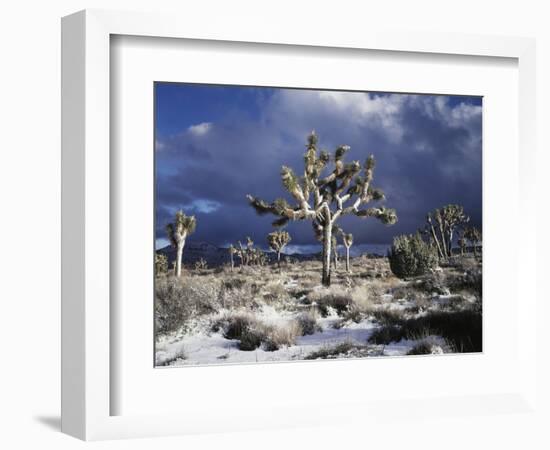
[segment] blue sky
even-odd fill
[[[157,249],[167,244],[164,228],[178,208],[197,217],[197,231],[190,239],[224,245],[250,235],[259,245],[265,245],[265,235],[272,230],[272,217],[258,217],[246,201],[245,195],[249,193],[270,201],[285,195],[280,180],[280,167],[285,164],[302,173],[306,136],[314,128],[318,134],[320,147],[330,150],[341,144],[351,145],[347,160],[363,161],[372,152],[377,162],[373,184],[386,192],[386,206],[396,208],[399,218],[399,223],[389,228],[375,221],[347,217],[340,223],[346,231],[353,233],[357,244],[389,244],[395,234],[411,233],[423,225],[426,212],[449,203],[462,204],[476,226],[481,226],[482,193],[482,102],[480,97],[330,91],[167,83],[155,83],[156,238]],[[308,221],[289,224],[295,250],[308,249],[317,244]]]

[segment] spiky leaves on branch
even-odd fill
[[[383,207],[365,207],[371,202],[385,200],[384,192],[372,186],[375,159],[371,154],[362,166],[358,160],[347,163],[343,160],[351,147],[343,145],[337,147],[332,156],[327,151],[318,149],[318,138],[314,131],[307,137],[303,176],[299,177],[290,167],[283,166],[281,170],[281,178],[283,186],[293,199],[293,205],[283,199],[278,199],[270,203],[249,195],[247,197],[251,205],[260,215],[271,214],[278,218],[272,224],[276,226],[283,226],[292,220],[312,220],[315,232],[322,234],[324,260],[323,284],[330,285],[330,268],[326,268],[326,259],[330,257],[330,252],[332,228],[339,218],[346,215],[354,215],[360,218],[375,218],[388,225],[394,224],[398,219],[395,210]],[[332,162],[333,168],[329,171],[328,166]]]

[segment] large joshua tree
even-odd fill
[[[350,252],[350,248],[353,244],[353,235],[350,233],[342,233],[343,242],[344,246],[346,249],[346,271],[351,274],[349,256]]]
[[[331,271],[330,265],[332,234],[332,228],[340,218],[346,215],[354,215],[360,218],[376,218],[386,224],[393,224],[398,220],[395,210],[383,207],[363,207],[368,203],[385,199],[383,192],[371,186],[375,163],[373,155],[369,156],[362,167],[358,160],[346,164],[343,159],[350,147],[342,145],[337,147],[332,158],[326,150],[319,151],[317,135],[313,131],[307,138],[303,177],[297,176],[291,168],[283,166],[281,170],[282,184],[295,201],[293,206],[284,199],[277,199],[271,204],[250,195],[246,197],[259,214],[272,214],[278,217],[273,223],[274,226],[283,226],[292,220],[311,220],[315,231],[322,235],[323,255],[322,284],[329,286]],[[327,175],[323,176],[329,163],[333,163],[333,168]]]
[[[270,248],[277,253],[277,263],[280,267],[280,261],[281,253],[286,245],[291,241],[290,234],[286,231],[282,230],[280,231],[275,231],[268,234],[267,238]]]
[[[432,213],[428,213],[426,220],[427,221],[426,230],[430,236],[436,247],[440,258],[445,259],[452,256],[453,235],[456,229],[465,225],[469,221],[469,217],[465,214],[462,206],[453,204],[449,204],[440,209],[435,209]]]
[[[166,230],[170,241],[172,245],[176,250],[175,272],[177,277],[181,277],[181,271],[183,251],[185,244],[186,238],[196,230],[196,220],[194,216],[186,216],[184,212],[181,210],[176,213],[174,222],[167,225]]]

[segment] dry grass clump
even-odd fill
[[[298,321],[292,320],[284,324],[273,325],[265,323],[250,314],[241,312],[237,313],[226,314],[215,321],[212,326],[213,331],[221,331],[226,339],[230,339],[239,340],[239,349],[245,351],[252,351],[262,346],[267,351],[274,351],[279,349],[284,346],[290,346],[295,344],[297,338],[303,334],[302,329]]]
[[[394,299],[398,300],[402,299],[414,302],[420,301],[428,296],[427,294],[414,287],[414,285],[401,285],[403,286],[398,286],[392,289],[392,294]]]
[[[353,300],[350,294],[340,287],[336,286],[332,286],[329,288],[324,288],[313,291],[307,297],[310,303],[315,303],[320,313],[324,318],[334,312],[341,314],[349,309],[353,303]]]
[[[273,302],[285,300],[289,298],[289,294],[281,282],[269,282],[262,290],[264,299],[269,302]]]
[[[295,345],[298,337],[303,335],[303,331],[299,323],[295,320],[292,320],[283,325],[273,326],[268,325],[265,329],[266,335],[263,341],[263,348],[267,351],[276,351],[283,347]]]
[[[183,347],[175,352],[171,353],[162,352],[158,352],[155,358],[155,366],[168,366],[177,361],[186,359],[187,357],[183,348]]]
[[[323,359],[330,359],[338,357],[340,355],[349,353],[354,347],[353,343],[349,341],[347,341],[331,346],[326,346],[322,348],[307,355],[304,359],[308,360]]]
[[[155,323],[157,332],[163,334],[187,329],[191,320],[203,315],[219,311],[219,306],[220,283],[205,282],[204,278],[189,278],[184,281],[174,277],[158,277],[155,284]]]
[[[360,344],[350,341],[345,341],[340,343],[325,346],[320,349],[309,354],[304,359],[308,360],[325,359],[350,358],[354,358],[372,356],[381,356],[383,353],[383,349],[373,347],[368,345]]]
[[[439,341],[438,343],[433,336],[429,336],[419,341],[412,349],[407,352],[407,355],[424,355],[429,354],[431,355],[447,353],[451,350],[447,344],[441,345]]]

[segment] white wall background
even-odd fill
[[[466,0],[451,2],[425,0],[363,1],[261,1],[159,0],[71,0],[44,1],[20,0],[3,3],[0,9],[0,158],[0,186],[2,213],[0,221],[0,303],[1,362],[0,381],[0,447],[10,449],[39,447],[69,449],[92,445],[96,448],[223,448],[366,448],[379,445],[388,448],[530,448],[550,448],[550,438],[546,431],[550,419],[549,415],[462,418],[423,422],[414,419],[374,429],[367,424],[361,429],[325,429],[283,430],[279,432],[187,437],[85,444],[59,433],[60,287],[60,17],[83,8],[127,9],[144,11],[175,10],[194,15],[208,27],[215,27],[216,21],[261,21],[268,27],[300,27],[317,26],[335,34],[340,27],[367,27],[371,24],[396,29],[530,36],[538,39],[538,82],[539,202],[541,209],[538,226],[541,237],[548,233],[548,186],[550,103],[550,15],[543,0],[492,1]],[[549,336],[542,327],[539,331],[542,384],[549,384]],[[543,253],[550,251],[547,241],[539,237],[540,247],[538,268],[541,281],[545,277]],[[537,313],[541,321],[549,312],[549,307],[543,303]],[[550,300],[547,289],[539,281],[540,299]],[[550,406],[549,389],[543,386],[540,397]]]

